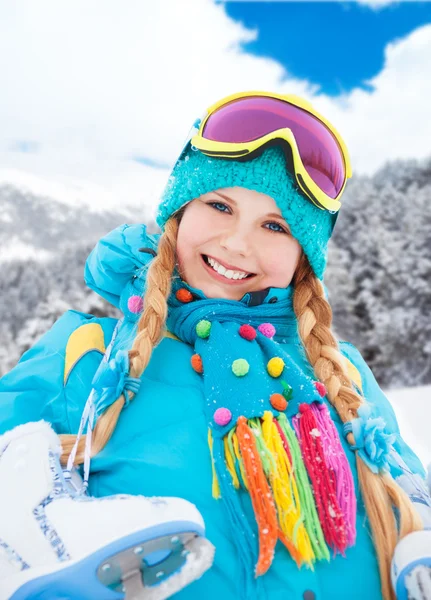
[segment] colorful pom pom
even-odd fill
[[[143,308],[143,301],[142,297],[137,295],[132,295],[128,300],[127,306],[128,306],[129,311],[136,314],[141,312]]]
[[[235,360],[232,364],[232,370],[235,375],[239,377],[243,376],[247,374],[249,370],[249,364],[246,359],[240,358]]]
[[[218,426],[224,426],[226,425],[230,422],[232,418],[232,414],[230,410],[226,408],[222,407],[216,410],[214,414],[214,420]]]
[[[191,292],[185,288],[180,288],[176,293],[175,295],[177,299],[181,302],[186,303],[193,301],[193,296]]]
[[[270,401],[271,405],[275,410],[282,411],[286,410],[288,404],[285,398],[282,394],[278,393],[273,393],[270,397]]]
[[[276,331],[274,326],[270,323],[263,323],[258,326],[258,330],[266,337],[271,338],[275,335]]]
[[[302,413],[304,413],[311,409],[311,408],[308,403],[303,403],[299,405],[299,411]]]
[[[196,332],[199,338],[208,338],[210,334],[211,326],[211,322],[207,320],[202,320],[197,323],[196,328]]]
[[[278,357],[273,357],[267,364],[267,370],[269,374],[273,377],[278,377],[282,374],[285,364],[282,358]]]
[[[203,365],[201,356],[198,354],[194,354],[191,358],[191,364],[194,370],[198,373],[203,373]]]
[[[257,334],[255,328],[247,324],[245,324],[240,326],[239,331],[240,336],[249,341],[253,341],[256,338]]]
[[[326,386],[321,382],[317,381],[315,382],[314,383],[316,388],[318,392],[321,397],[324,397],[327,393]]]
[[[293,389],[291,385],[286,382],[287,381],[282,380],[281,383],[283,387],[283,391],[282,394],[287,401],[288,401],[292,398],[293,394]]]

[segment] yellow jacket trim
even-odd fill
[[[181,341],[177,336],[170,332],[171,331],[166,330],[164,336],[169,338],[174,339],[178,341]]]
[[[347,360],[347,364],[349,375],[351,379],[358,387],[361,391],[363,395],[362,382],[361,376],[358,370],[352,362],[348,359],[345,360]]]
[[[97,323],[90,323],[79,326],[71,335],[68,340],[65,353],[64,384],[66,384],[68,378],[73,368],[82,357],[89,352],[94,350],[104,354],[105,348],[104,334],[101,325]]]

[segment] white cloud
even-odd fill
[[[374,9],[379,9],[387,7],[388,5],[395,4],[399,4],[399,0],[355,0],[359,3],[357,4],[362,4],[370,7]],[[401,0],[404,1],[409,1],[407,0]],[[409,0],[412,1],[414,0]]]
[[[409,2],[416,2],[419,0],[354,0],[359,3],[367,6],[376,10],[379,10],[385,8],[390,5],[395,4],[399,4]],[[421,0],[421,2],[428,2],[431,0]],[[345,0],[334,0],[337,1],[342,2]]]
[[[352,158],[354,172],[372,172],[389,158],[425,157],[431,153],[431,121],[427,113],[430,94],[431,26],[423,27],[386,47],[385,67],[370,83],[376,88],[372,93],[358,90],[335,99],[318,94],[319,86],[290,76],[281,64],[269,58],[259,58],[241,51],[241,44],[258,36],[258,30],[251,31],[228,17],[223,6],[210,0],[161,0],[154,2],[108,0],[90,3],[80,0],[62,4],[54,0],[17,0],[0,4],[0,71],[2,75],[2,92],[0,96],[0,160],[6,171],[0,172],[0,181],[6,179],[11,170],[30,173],[42,182],[52,181],[67,188],[67,196],[74,188],[76,178],[82,188],[87,181],[94,187],[89,190],[100,203],[105,198],[114,203],[116,193],[120,202],[153,203],[162,189],[168,171],[141,166],[129,159],[133,156],[145,157],[165,165],[172,163],[193,120],[216,99],[238,90],[264,89],[297,94],[311,100],[319,111],[333,121],[347,142]]]
[[[65,4],[50,0],[18,1],[6,16],[4,5],[0,8],[0,70],[7,75],[2,85],[1,106],[1,136],[3,145],[17,140],[36,140],[44,147],[67,148],[84,147],[102,156],[144,154],[162,162],[174,158],[172,146],[181,142],[191,123],[214,98],[244,87],[271,87],[284,75],[284,68],[275,61],[255,58],[242,52],[239,47],[242,42],[253,40],[258,35],[228,18],[223,7],[215,5],[211,0],[189,0],[185,3],[169,0],[149,4],[138,1],[125,3],[113,0],[91,3],[80,0]],[[307,83],[298,82],[293,86],[299,93],[308,88]]]

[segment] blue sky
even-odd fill
[[[258,40],[243,44],[243,49],[258,56],[270,57],[280,61],[291,75],[319,85],[324,94],[334,96],[358,87],[367,90],[373,90],[365,82],[383,69],[385,46],[390,42],[405,36],[421,25],[431,23],[431,2],[408,2],[396,3],[377,10],[365,5],[349,2],[227,2],[224,6],[227,14],[232,18],[243,23],[248,28],[259,28]]]

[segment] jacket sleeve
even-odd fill
[[[51,423],[57,433],[70,433],[69,429],[64,392],[65,352],[67,342],[72,332],[91,316],[71,310],[60,317],[48,331],[27,351],[23,355],[15,367],[0,379],[0,434],[18,425],[43,419]]]
[[[401,436],[398,423],[393,409],[391,404],[379,386],[372,371],[357,348],[349,342],[342,341],[341,344],[341,351],[355,366],[358,370],[361,376],[362,382],[363,394],[366,400],[376,407],[377,411],[384,419],[387,425],[387,431],[396,434],[396,440],[394,444],[395,450],[406,464],[413,474],[418,474],[424,481],[426,477],[426,472],[419,458],[407,444]]]
[[[86,285],[119,309],[121,294],[127,283],[144,268],[153,259],[153,254],[140,251],[141,248],[149,247],[156,252],[159,234],[149,235],[144,224],[138,224],[130,225],[126,224],[116,228],[100,240],[90,254],[85,265],[84,277]]]

